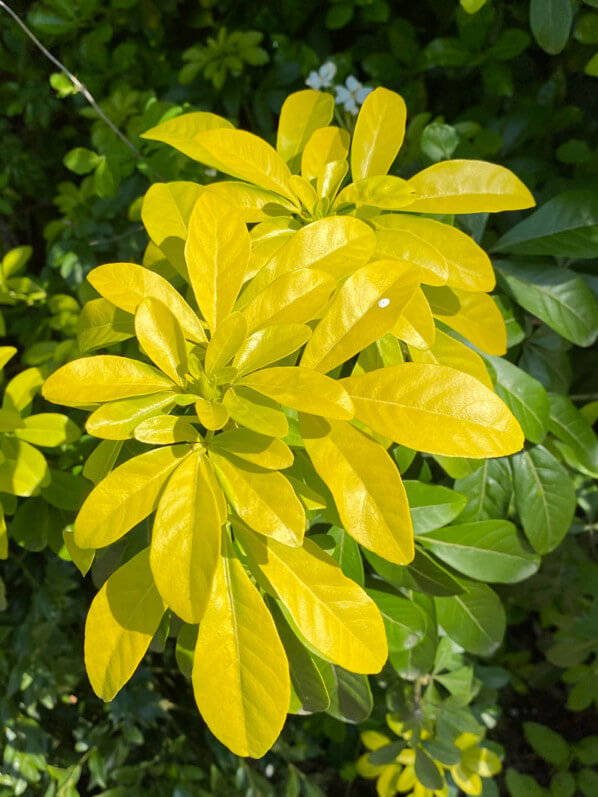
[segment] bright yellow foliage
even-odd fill
[[[89,410],[87,433],[103,439],[83,470],[95,483],[76,520],[72,545],[84,551],[110,545],[154,513],[150,546],[116,570],[95,598],[87,620],[85,655],[92,686],[103,699],[111,699],[138,665],[166,608],[199,627],[192,677],[196,702],[211,730],[238,755],[262,756],[275,741],[290,705],[288,657],[263,595],[284,613],[295,645],[305,644],[326,660],[356,673],[378,673],[388,658],[384,624],[374,601],[309,536],[309,524],[320,512],[337,513],[346,531],[358,544],[400,566],[415,555],[410,513],[400,473],[386,449],[393,441],[428,454],[465,457],[498,457],[514,452],[524,444],[521,430],[506,405],[496,396],[480,356],[437,325],[441,322],[491,355],[505,352],[505,324],[488,292],[494,285],[493,269],[483,250],[456,227],[415,213],[464,213],[529,207],[534,202],[522,182],[502,167],[471,161],[442,162],[407,181],[388,173],[402,142],[407,112],[401,97],[378,88],[364,102],[353,136],[330,125],[333,108],[330,96],[309,90],[290,96],[283,106],[276,148],[209,113],[194,113],[171,119],[146,134],[233,178],[204,188],[187,182],[153,186],[144,200],[142,216],[153,244],[147,267],[122,262],[97,267],[88,277],[100,297],[102,320],[115,342],[126,340],[127,356],[102,354],[71,361],[49,377],[42,390],[48,401]],[[180,292],[150,267],[160,252],[179,273]],[[132,456],[126,440],[149,448]]]

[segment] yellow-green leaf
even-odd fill
[[[189,305],[170,284],[169,282],[158,274],[142,266],[130,263],[113,263],[100,266],[92,270],[87,277],[92,286],[105,298],[124,311],[134,314],[140,302],[146,298],[154,298],[163,302],[178,320],[187,338],[200,343],[207,342],[204,330],[198,318]]]
[[[204,450],[197,450],[184,460],[170,477],[160,498],[154,521],[150,554],[150,563],[156,586],[165,604],[187,623],[198,623],[202,618],[210,593],[213,579],[220,555],[221,525],[216,499],[205,476]]]
[[[151,514],[155,507],[162,489],[171,472],[182,463],[183,459],[192,449],[191,445],[181,444],[152,450],[128,460],[109,473],[92,491],[86,499],[76,519],[74,528],[76,544],[83,548],[98,548],[106,546],[115,541]]]
[[[39,368],[28,368],[18,374],[9,381],[5,388],[2,403],[2,408],[20,413],[30,405],[44,383],[44,378]]]
[[[67,528],[63,530],[62,534],[65,546],[72,561],[84,577],[88,573],[95,557],[95,551],[92,549],[82,549],[77,546],[74,540],[74,534],[72,530]]]
[[[13,439],[7,442],[11,447],[3,452],[6,458],[0,464],[0,492],[18,496],[26,497],[37,494],[42,486],[49,480],[49,470],[44,456],[35,448],[25,441]]]
[[[417,288],[405,307],[392,330],[394,335],[417,349],[425,349],[432,345],[435,339],[436,331],[434,320],[429,304],[421,288]]]
[[[214,431],[223,428],[229,420],[229,410],[223,403],[216,401],[209,401],[199,396],[195,402],[195,408],[200,422],[206,429]]]
[[[211,184],[204,189],[206,193],[235,208],[245,223],[263,222],[284,212],[291,213],[297,212],[297,206],[278,194],[255,185],[239,181],[230,180]]]
[[[154,363],[161,371],[180,386],[184,386],[186,382],[185,375],[187,371],[187,354],[184,336],[181,328],[176,318],[162,301],[152,298],[147,298],[140,303],[135,313],[135,332],[142,350]]]
[[[227,452],[262,468],[276,470],[288,468],[293,464],[293,454],[286,444],[280,439],[259,434],[249,429],[240,428],[224,432],[214,438],[210,445],[210,450],[218,452]]]
[[[48,401],[73,407],[81,405],[102,403],[129,397],[146,395],[170,390],[175,387],[170,379],[150,365],[124,357],[109,355],[97,355],[72,361],[51,374],[43,385],[42,394]]]
[[[401,252],[405,249],[410,252],[413,242],[412,235],[417,237],[440,254],[444,261],[444,282],[453,287],[468,291],[491,291],[495,284],[495,276],[489,257],[480,246],[467,235],[451,225],[441,223],[432,219],[404,214],[388,214],[376,220],[376,225],[386,244],[395,246],[394,256],[401,257],[406,260],[412,259]],[[430,258],[427,262],[422,258],[414,261],[423,267],[441,273]],[[442,283],[427,280],[421,280],[431,285]]]
[[[296,351],[308,340],[311,334],[311,329],[306,324],[279,324],[260,329],[250,336],[236,354],[233,363],[241,376],[264,367],[283,359]]]
[[[472,293],[445,286],[436,288],[425,286],[424,291],[434,316],[462,335],[487,354],[500,356],[506,353],[507,343],[507,335],[505,322],[501,313],[491,296],[486,293]]]
[[[334,216],[321,219],[303,227],[279,249],[256,277],[246,293],[246,298],[250,298],[270,284],[274,279],[282,274],[300,269],[308,268],[326,272],[338,279],[349,274],[369,261],[376,244],[375,234],[371,227],[359,219],[348,216]]]
[[[428,241],[415,235],[408,231],[389,229],[377,229],[376,234],[376,246],[375,257],[382,259],[391,257],[409,262],[421,281],[426,284],[433,285],[445,285],[449,272],[447,262],[443,254]],[[382,216],[381,221],[388,217]]]
[[[187,274],[184,256],[184,246],[187,236],[189,220],[195,203],[204,189],[200,184],[186,181],[168,182],[159,182],[152,184],[144,196],[141,212],[141,218],[150,238],[160,249],[172,265],[184,276]]]
[[[336,196],[348,172],[348,164],[346,160],[338,160],[326,164],[318,176],[316,184],[317,193],[320,198],[327,199],[332,202]]]
[[[412,561],[414,554],[413,531],[406,493],[397,467],[382,446],[348,423],[301,415],[300,420],[301,433],[307,451],[316,470],[331,491],[345,530],[360,544],[387,560],[402,565]]]
[[[190,281],[199,307],[211,330],[215,330],[220,322],[231,312],[241,288],[247,267],[250,253],[250,240],[248,231],[238,212],[209,193],[204,193],[196,203],[189,224],[189,232],[185,252]]]
[[[229,413],[231,418],[239,424],[261,434],[283,438],[287,435],[289,430],[287,418],[278,403],[243,385],[237,385],[227,391],[222,401]]]
[[[349,150],[350,137],[347,131],[334,127],[323,127],[313,132],[306,144],[302,154],[301,163],[301,175],[308,180],[312,180],[318,177],[328,163],[345,160]]]
[[[111,701],[131,677],[145,654],[162,618],[165,608],[154,584],[149,564],[149,550],[147,547],[113,573],[104,584],[91,604],[85,625],[85,663],[89,679],[94,692],[104,701]]]
[[[518,451],[523,446],[523,434],[519,425],[503,401],[474,377],[446,366],[417,363],[405,363],[343,379],[341,382],[353,399],[356,417],[375,432],[413,449],[441,455],[480,458],[504,456]]]
[[[290,186],[291,172],[282,158],[269,144],[259,137],[249,132],[231,129],[221,129],[200,133],[194,139],[214,162],[220,164],[216,168],[238,179],[244,180],[276,193],[293,202],[294,195]]]
[[[10,346],[0,346],[0,369],[2,369],[17,352],[17,348]]]
[[[142,421],[134,430],[134,438],[143,443],[154,445],[171,445],[176,443],[199,442],[202,438],[197,429],[186,418],[179,416],[173,416],[159,415]]]
[[[279,120],[276,145],[277,150],[285,161],[289,161],[303,150],[314,131],[327,125],[332,118],[334,111],[334,100],[333,95],[318,91],[308,89],[292,93],[287,97],[282,106]]]
[[[17,429],[25,426],[24,420],[19,413],[8,409],[0,409],[0,433],[12,432]]]
[[[290,700],[290,680],[288,663],[271,615],[258,592],[231,549],[227,545],[215,574],[210,599],[199,628],[194,657],[192,680],[196,703],[210,730],[236,755],[260,758],[270,749],[283,727]]]
[[[469,347],[440,330],[436,330],[436,338],[427,351],[411,351],[412,359],[417,362],[434,363],[447,366],[471,375],[477,379],[490,389],[494,389],[493,383],[482,358]]]
[[[161,123],[142,134],[142,138],[162,142],[168,144],[189,157],[213,168],[220,169],[221,165],[218,161],[213,159],[197,140],[197,135],[208,130],[214,130],[232,128],[232,124],[224,118],[208,112],[195,112],[179,116]]]
[[[416,196],[413,189],[408,181],[395,176],[383,175],[366,177],[350,184],[339,193],[333,207],[337,208],[344,204],[349,203],[357,206],[366,205],[388,210],[398,210],[410,204]]]
[[[305,640],[327,659],[353,672],[364,673],[379,672],[387,659],[387,646],[383,621],[375,604],[362,588],[345,576],[339,565],[314,542],[307,537],[301,548],[291,548],[244,531],[235,527],[254,573],[263,577],[279,598],[294,621]]]
[[[231,505],[240,518],[251,528],[260,533],[278,540],[286,546],[300,546],[304,536],[306,520],[304,510],[287,479],[279,472],[265,469],[231,455],[223,449],[221,453],[211,448],[210,458],[226,495]]]
[[[134,436],[134,430],[142,421],[169,410],[175,404],[175,394],[171,392],[162,392],[136,398],[128,398],[104,404],[92,413],[86,421],[86,431],[93,436],[110,440],[125,440]]]
[[[256,295],[243,311],[250,332],[263,327],[288,323],[302,324],[314,318],[326,305],[336,286],[336,282],[333,277],[325,272],[309,268],[303,268],[279,276],[260,293]]]
[[[204,366],[207,374],[211,374],[218,369],[227,365],[244,343],[247,336],[247,322],[241,313],[235,312],[224,319],[212,336],[206,350]]]
[[[397,94],[384,88],[376,88],[366,98],[360,110],[356,124],[351,147],[351,171],[354,182],[367,177],[387,174],[403,142],[406,120],[406,108],[404,100]]]
[[[83,308],[79,317],[77,332],[77,341],[79,349],[83,353],[107,346],[133,337],[135,333],[134,326],[134,319],[132,315],[123,311],[104,298],[99,298],[87,302]]]
[[[303,367],[272,367],[244,376],[241,383],[290,408],[316,415],[345,420],[353,418],[353,406],[350,398],[342,386],[336,381],[316,371]]]
[[[382,337],[392,329],[418,285],[417,277],[406,262],[389,260],[374,262],[360,268],[350,276],[337,292],[323,317],[315,329],[306,347],[300,365],[326,373],[349,359],[370,344]]]
[[[29,416],[23,419],[24,426],[15,430],[15,436],[34,445],[44,447],[53,447],[71,443],[77,440],[81,434],[78,427],[68,416],[57,413],[41,413]]]
[[[532,207],[536,204],[533,196],[523,183],[510,170],[496,164],[474,160],[449,160],[436,163],[420,172],[410,179],[410,183],[419,198],[405,209],[410,212],[441,214],[462,214],[523,209]]]

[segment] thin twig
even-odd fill
[[[85,85],[62,64],[37,38],[16,13],[2,0],[0,0],[0,8],[3,8],[13,19],[42,53],[59,69],[64,73],[78,90],[85,98],[98,115],[138,158],[142,158],[141,154],[135,146],[118,128],[108,117],[98,105],[94,98]]]

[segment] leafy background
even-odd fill
[[[596,715],[598,700],[598,561],[596,556],[598,445],[592,427],[598,415],[598,309],[597,75],[598,9],[597,2],[438,0],[406,5],[376,0],[248,2],[201,0],[47,0],[10,4],[47,48],[83,82],[131,146],[121,140],[0,8],[0,234],[2,335],[22,353],[4,369],[7,380],[29,365],[49,372],[73,355],[86,271],[103,261],[140,261],[147,241],[140,222],[140,198],[154,180],[211,180],[211,174],[171,150],[140,139],[139,134],[170,114],[193,109],[213,110],[266,137],[272,136],[282,99],[330,58],[337,65],[336,84],[353,75],[367,85],[384,85],[404,95],[411,123],[396,168],[404,177],[437,160],[453,157],[490,159],[512,168],[534,192],[539,208],[533,212],[461,218],[469,232],[492,253],[498,277],[498,297],[510,330],[507,360],[488,358],[499,392],[523,424],[529,442],[524,452],[474,468],[468,461],[442,463],[398,449],[393,453],[411,487],[418,540],[449,568],[426,571],[409,587],[419,608],[408,652],[395,654],[380,677],[341,688],[341,699],[324,714],[291,717],[274,751],[258,762],[238,760],[213,739],[189,704],[190,688],[183,674],[185,654],[162,627],[141,670],[111,705],[101,704],[92,694],[82,668],[80,628],[95,587],[77,575],[42,498],[23,500],[9,518],[11,545],[0,572],[0,716],[3,724],[0,794],[313,795],[375,793],[373,781],[359,777],[356,762],[366,751],[359,734],[374,730],[397,742],[384,717],[390,710],[408,726],[425,718],[441,743],[446,719],[483,729],[489,748],[503,757],[503,773],[483,779],[484,796],[505,793],[514,796],[598,794]],[[480,588],[471,628],[446,597],[455,570],[499,582],[494,558],[473,550],[473,574],[447,553],[446,540],[465,540],[469,525],[494,548],[516,522],[543,561],[537,573],[519,583]],[[52,455],[51,465],[77,477],[93,441],[86,437]],[[76,507],[66,504],[61,521],[68,524]],[[371,574],[385,575],[380,564],[370,560]],[[395,626],[396,649],[406,644]],[[437,639],[437,621],[448,635]]]

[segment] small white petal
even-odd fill
[[[362,88],[362,84],[352,75],[346,79],[345,84],[348,90],[352,92]]]
[[[361,105],[369,94],[374,89],[371,87],[363,87],[357,91],[356,96],[357,102]]]
[[[354,100],[351,96],[349,99],[345,101],[344,106],[346,111],[353,115],[357,115],[358,111],[358,107]]]
[[[323,64],[320,68],[319,73],[321,79],[328,85],[330,85],[336,74],[337,70],[336,64],[332,61],[328,61]]]
[[[334,88],[336,95],[336,100],[338,104],[342,104],[352,100],[350,93],[344,86],[335,86]]]
[[[380,300],[379,299],[378,305],[380,308],[384,308],[388,307],[390,303],[390,299],[388,298],[384,298]]]

